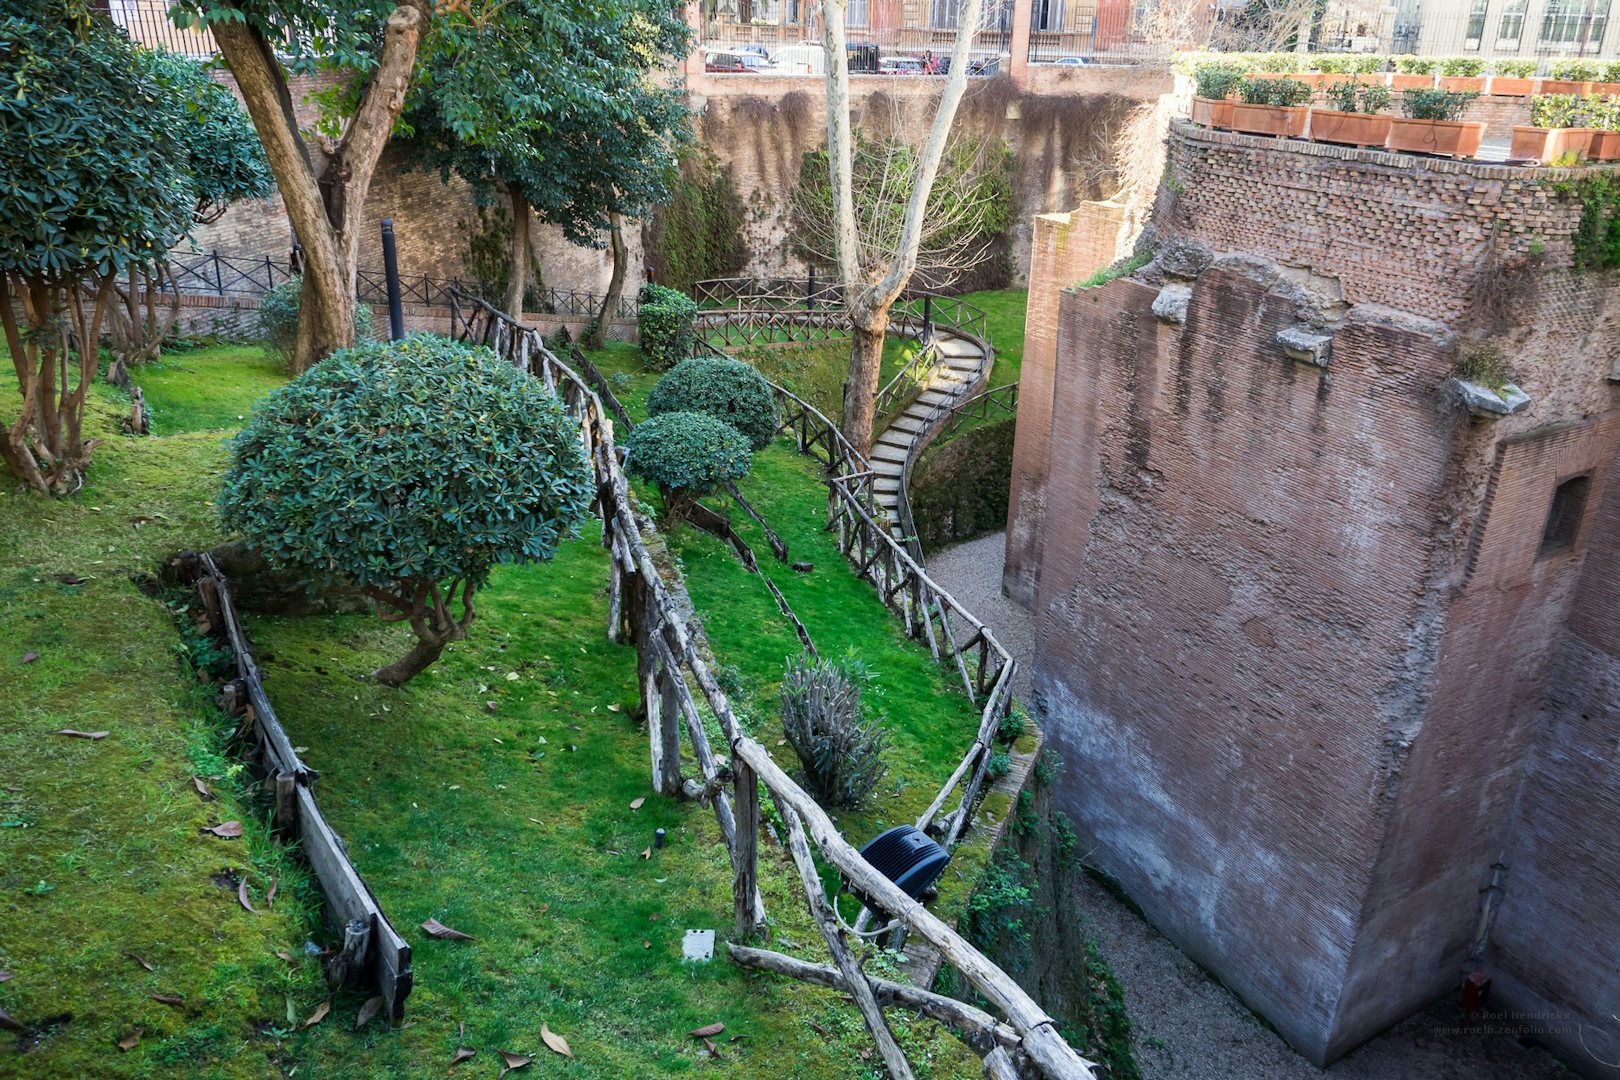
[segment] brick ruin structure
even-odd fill
[[[1610,271],[1575,268],[1596,255],[1581,229],[1584,170],[1526,168],[1413,157],[1207,131],[1174,121],[1144,269],[1096,288],[1077,288],[1068,272],[1099,244],[1076,220],[1045,219],[1036,232],[1004,585],[1036,613],[1035,703],[1065,764],[1058,797],[1095,863],[1116,878],[1156,924],[1321,1065],[1481,973],[1492,979],[1489,1002],[1585,1071],[1620,1059],[1620,502],[1608,483],[1620,446],[1620,292]]]

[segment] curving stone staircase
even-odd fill
[[[935,369],[926,387],[897,418],[883,430],[873,444],[870,461],[875,476],[873,489],[879,504],[889,515],[892,530],[898,538],[903,532],[899,507],[902,474],[931,431],[949,416],[949,406],[936,412],[938,407],[954,398],[964,399],[986,381],[993,359],[993,349],[982,345],[976,339],[955,335],[948,328],[934,327],[933,338],[942,364]]]

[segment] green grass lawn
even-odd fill
[[[250,620],[273,701],[320,778],[320,802],[384,907],[413,946],[416,982],[404,1025],[351,1028],[362,995],[339,993],[325,1022],[295,1029],[328,996],[313,961],[277,959],[327,935],[317,925],[318,898],[285,850],[268,841],[241,770],[222,749],[228,724],[190,674],[172,613],[134,584],[169,552],[216,541],[212,500],[228,434],[281,377],[256,346],[183,351],[134,372],[155,414],[154,438],[116,435],[122,395],[97,387],[92,422],[105,434],[84,491],[67,501],[0,494],[0,612],[14,631],[10,651],[0,651],[0,911],[1,1009],[30,1024],[72,1014],[26,1056],[0,1041],[0,1076],[260,1076],[273,1072],[336,1078],[439,1074],[461,1044],[480,1050],[470,1070],[494,1067],[497,1047],[537,1055],[537,1065],[600,1078],[685,1073],[855,1078],[877,1075],[858,1016],[837,994],[715,963],[683,965],[679,945],[688,927],[731,933],[730,871],[710,810],[650,794],[647,735],[635,719],[634,650],[606,641],[606,562],[593,525],[550,564],[499,570],[483,595],[472,637],[401,691],[383,690],[364,675],[404,650],[409,632],[365,616]],[[825,493],[814,464],[783,441],[761,453],[743,490],[813,572],[799,575],[773,560],[757,526],[719,499],[829,657],[855,649],[879,675],[878,706],[891,733],[890,772],[867,810],[838,816],[852,843],[918,815],[971,740],[978,711],[850,571],[824,527]],[[668,538],[742,716],[791,769],[775,706],[783,664],[799,643],[766,591],[717,540],[683,527]],[[776,948],[824,960],[790,861],[767,843],[760,872]],[[920,1076],[977,1076],[977,1061],[941,1029],[894,1018]],[[636,417],[657,374],[642,370],[635,347],[618,345],[594,357]],[[784,355],[802,386],[836,399],[848,353],[823,347],[818,357]],[[936,910],[954,919],[988,857],[982,843],[958,849]],[[716,1061],[687,1031],[718,1020],[728,1026]],[[470,943],[430,939],[417,928],[429,916],[476,936]],[[567,1037],[576,1058],[566,1063],[542,1048],[541,1024]],[[199,830],[222,819],[244,822],[244,841],[218,841]],[[245,877],[259,915],[241,908],[230,875]],[[110,734],[95,742],[49,734],[64,727]],[[203,802],[191,778],[200,775],[221,801]],[[127,1054],[114,1044],[138,1026],[143,1037]],[[271,877],[279,882],[274,911],[262,901]],[[180,1008],[157,1003],[150,993],[183,995]],[[660,826],[668,844],[642,859]]]
[[[961,298],[985,311],[988,328],[996,354],[989,385],[993,387],[1019,381],[1022,358],[1027,297],[1027,289],[1004,289],[964,294]]]
[[[271,1071],[275,1042],[253,1035],[255,1023],[286,1024],[287,1010],[311,1010],[323,995],[313,964],[287,965],[274,951],[298,953],[312,926],[305,876],[265,837],[261,820],[240,797],[241,770],[221,752],[230,728],[188,670],[174,619],[132,582],[173,550],[213,540],[212,488],[224,456],[217,436],[191,434],[136,440],[117,433],[127,402],[96,389],[86,427],[103,438],[84,490],[64,501],[0,491],[0,615],[9,638],[0,652],[0,926],[0,968],[13,976],[0,985],[0,1010],[48,1034],[25,1055],[8,1033],[0,1043],[0,1076],[261,1077]],[[244,823],[244,840],[219,840],[199,830],[230,819]],[[232,878],[246,877],[257,915],[240,907]],[[109,733],[97,741],[51,734],[63,728]],[[123,1054],[115,1044],[139,1027],[136,1049]],[[191,778],[200,776],[217,801],[203,801]],[[279,882],[273,911],[264,901],[271,878]],[[179,1007],[158,1003],[152,993],[180,996]],[[15,382],[0,387],[6,402],[15,402]]]

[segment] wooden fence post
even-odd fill
[[[735,777],[735,806],[734,903],[737,940],[746,941],[761,929],[755,921],[755,899],[757,884],[757,858],[759,819],[759,802],[757,776],[750,765],[734,760],[733,769]]]
[[[656,710],[649,701],[648,728],[652,754],[653,779],[654,787],[661,794],[675,796],[681,793],[679,728],[680,709],[674,672],[668,665],[660,664],[656,666],[657,701]]]

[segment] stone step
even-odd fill
[[[975,356],[982,355],[979,347],[974,343],[962,338],[942,335],[935,340],[940,354],[946,356]]]
[[[923,429],[922,417],[912,415],[904,412],[885,429],[885,434],[890,430],[908,433],[916,433]]]
[[[891,428],[884,431],[875,442],[874,445],[888,445],[903,448],[908,447],[913,440],[913,435],[908,432],[896,431]]]
[[[884,494],[894,495],[898,490],[899,486],[898,476],[886,476],[880,474],[873,478],[874,489],[880,496]]]
[[[888,471],[881,467],[882,463],[891,462],[896,466],[896,471],[903,465],[907,455],[907,448],[888,446],[874,446],[869,459],[873,467],[873,471],[881,474]]]

